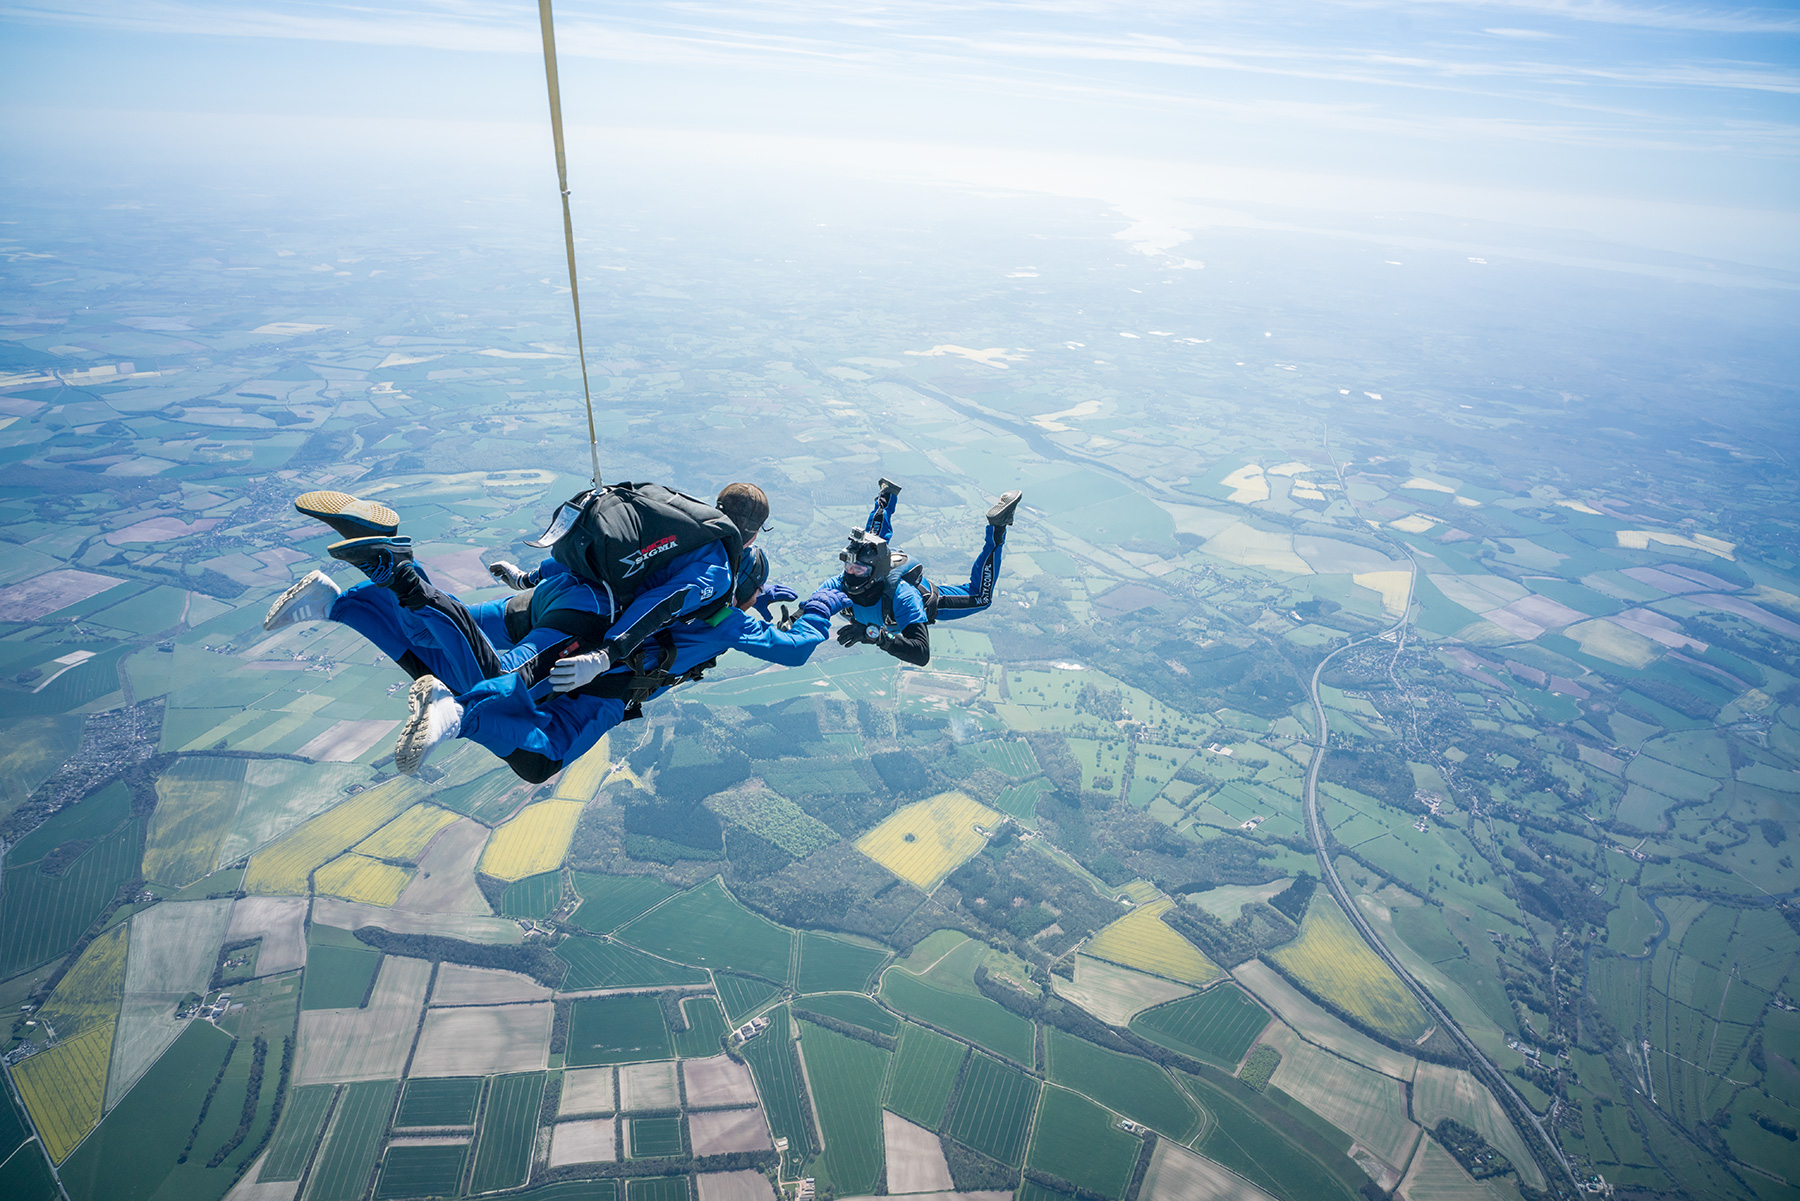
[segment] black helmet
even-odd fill
[[[887,540],[863,529],[852,529],[845,551],[839,553],[844,565],[843,574],[844,592],[859,603],[880,592],[891,569],[892,555]]]
[[[744,549],[739,559],[734,590],[734,604],[740,608],[755,598],[766,584],[769,573],[768,561],[762,547],[752,546]]]

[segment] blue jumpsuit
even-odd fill
[[[503,758],[522,750],[560,764],[579,757],[597,743],[601,736],[626,718],[623,700],[580,692],[556,695],[538,704],[516,674],[482,680],[456,698],[464,709],[459,737],[476,741]],[[676,624],[668,629],[674,652],[668,665],[653,661],[647,664],[677,676],[729,650],[738,650],[762,660],[784,666],[801,666],[829,632],[829,618],[815,612],[803,613],[787,631],[733,607],[713,619]],[[621,665],[600,678],[620,680],[632,671]],[[651,695],[661,696],[666,686]]]
[[[986,529],[983,548],[971,566],[968,584],[935,585],[937,597],[935,613],[927,613],[925,599],[934,587],[933,582],[921,576],[918,587],[903,580],[893,585],[894,628],[903,629],[912,624],[957,619],[987,610],[992,603],[1004,545],[1004,527],[989,525]],[[872,508],[865,528],[880,537],[891,540],[893,515],[897,504],[897,495],[887,494]],[[866,625],[884,626],[886,621],[881,600],[869,604],[853,604],[850,612],[855,620]],[[824,585],[842,590],[845,583],[841,574]]]

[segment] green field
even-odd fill
[[[517,807],[518,798],[512,791],[519,786],[519,779],[510,769],[500,768],[467,782],[437,793],[431,799],[436,804],[490,826],[497,825]]]
[[[1313,1136],[1288,1135],[1261,1116],[1273,1108],[1264,1098],[1245,1096],[1247,1088],[1232,1089],[1183,1073],[1183,1080],[1214,1119],[1196,1150],[1279,1197],[1302,1197],[1312,1201],[1357,1201],[1364,1175],[1346,1155]],[[1338,1172],[1327,1167],[1322,1157],[1329,1157],[1337,1163]],[[1297,1138],[1309,1138],[1303,1147]]]
[[[316,1144],[335,1095],[335,1086],[326,1084],[291,1087],[267,1157],[257,1177],[259,1181],[298,1181]]]
[[[725,973],[718,973],[715,977],[718,992],[729,1018],[734,1025],[740,1023],[750,1016],[754,1010],[779,993],[779,988],[762,980]]]
[[[650,876],[612,876],[573,872],[574,889],[584,899],[569,920],[573,924],[596,933],[609,933],[641,915],[655,905],[676,893],[676,889]]]
[[[1234,984],[1227,984],[1144,1011],[1132,1019],[1128,1028],[1146,1039],[1180,1053],[1233,1069],[1271,1020],[1267,1013]]]
[[[669,1058],[672,1054],[671,1038],[658,999],[652,995],[624,995],[583,999],[575,1002],[572,1009],[565,1062],[571,1067],[622,1063]]]
[[[967,1053],[965,1045],[935,1031],[908,1023],[902,1028],[887,1100],[887,1107],[906,1119],[931,1130],[940,1129],[945,1109]]]
[[[499,908],[502,916],[517,918],[546,919],[555,910],[561,898],[561,871],[550,871],[522,879],[508,886],[502,893]]]
[[[1059,1190],[1054,1190],[1032,1181],[1024,1181],[1017,1195],[1016,1201],[1070,1201],[1072,1194]]]
[[[28,1134],[25,1117],[7,1089],[5,1098],[0,1101],[0,1196],[18,1201],[60,1201],[60,1196],[48,1161],[39,1144],[26,1146]]]
[[[688,1201],[689,1193],[688,1176],[666,1176],[662,1177],[631,1179],[627,1182],[626,1201]]]
[[[624,1190],[614,1191],[621,1184],[612,1180],[591,1180],[587,1181],[569,1181],[542,1186],[519,1193],[509,1194],[507,1201],[615,1201]]]
[[[26,864],[37,862],[59,845],[84,840],[95,840],[113,831],[131,814],[131,792],[122,782],[115,782],[78,803],[60,810],[15,843],[5,857],[6,870],[9,874]]]
[[[570,966],[561,987],[569,991],[599,988],[643,987],[679,984],[705,984],[709,979],[703,971],[667,962],[625,944],[605,939],[579,936],[566,939],[555,947],[554,953]]]
[[[728,1028],[718,1004],[711,997],[694,997],[683,1000],[682,1008],[690,1028],[673,1036],[675,1054],[682,1057],[704,1057],[720,1053],[722,1038]]]
[[[993,802],[993,808],[1023,821],[1029,821],[1035,814],[1037,804],[1042,796],[1054,790],[1054,786],[1046,779],[1039,778],[1006,787]]]
[[[1035,1030],[1031,1022],[1012,1013],[986,997],[939,989],[904,971],[892,970],[884,974],[881,992],[882,997],[902,1012],[967,1039],[1022,1064],[1032,1064],[1035,1056]]]
[[[673,899],[621,929],[620,936],[645,950],[684,963],[745,972],[778,982],[787,982],[793,934],[744,908],[728,894],[716,876],[694,889]]]
[[[1061,1088],[1047,1088],[1027,1156],[1027,1165],[1113,1199],[1123,1195],[1142,1145],[1138,1138],[1120,1129],[1112,1114],[1083,1097]]]
[[[900,1027],[900,1020],[867,997],[854,994],[839,993],[808,996],[796,1002],[795,1007],[853,1024],[886,1035],[895,1035]]]
[[[158,804],[149,822],[143,868],[145,879],[174,888],[184,887],[214,870],[222,841],[235,819],[244,791],[244,760],[227,758],[196,757],[177,760],[157,781]]]
[[[379,952],[366,948],[355,949],[316,942],[309,945],[301,1001],[302,1010],[361,1007],[377,972],[381,957]]]
[[[868,947],[820,934],[804,931],[800,937],[800,960],[794,987],[797,993],[828,992],[861,992],[866,990],[873,973],[889,958],[886,949]]]
[[[398,1081],[372,1081],[346,1085],[311,1173],[307,1201],[359,1201],[364,1195],[386,1132],[398,1087]]]
[[[629,1155],[633,1158],[659,1158],[680,1156],[684,1150],[682,1120],[678,1115],[629,1119]]]
[[[395,1127],[440,1127],[473,1126],[483,1081],[477,1077],[411,1079],[407,1081],[395,1123]]]
[[[969,1065],[949,1123],[948,1134],[972,1148],[1009,1165],[1018,1166],[1041,1087],[1038,1082],[1017,1069],[978,1053]]]
[[[108,906],[122,884],[137,872],[141,850],[141,825],[132,819],[89,847],[58,876],[45,875],[38,867],[11,868],[6,872],[4,895],[0,899],[0,979],[47,961],[67,951]]]
[[[545,1083],[545,1073],[529,1072],[495,1077],[490,1085],[475,1143],[470,1191],[478,1193],[519,1186],[526,1182],[536,1138],[537,1124]]]
[[[374,1195],[375,1201],[388,1201],[401,1198],[455,1196],[460,1182],[468,1148],[466,1144],[449,1145],[411,1145],[391,1146],[384,1157],[379,1180]]]
[[[825,1150],[825,1163],[831,1182],[840,1193],[862,1194],[872,1191],[883,1166],[881,1096],[890,1058],[889,1053],[869,1044],[802,1021],[801,1047],[818,1110]]]
[[[1029,744],[1021,740],[1010,739],[1001,741],[988,741],[975,744],[969,749],[990,767],[1016,780],[1034,775],[1041,769]]]
[[[1074,1088],[1094,1100],[1169,1137],[1185,1143],[1199,1130],[1201,1118],[1191,1102],[1164,1070],[1148,1060],[1107,1050],[1053,1027],[1048,1032],[1049,1076],[1053,1082]]]
[[[71,1201],[149,1201],[176,1167],[176,1160],[199,1116],[202,1104],[230,1048],[231,1039],[209,1024],[194,1021],[133,1088],[101,1121],[92,1134],[61,1163],[59,1175]],[[194,1200],[213,1201],[230,1186],[229,1172],[219,1171],[219,1188]]]
[[[790,1149],[784,1161],[791,1167],[796,1167],[811,1157],[813,1150],[806,1094],[800,1079],[798,1062],[792,1041],[789,1014],[786,1007],[779,1007],[769,1012],[770,1026],[764,1033],[744,1046],[742,1053],[751,1069],[775,1138],[790,1139]]]

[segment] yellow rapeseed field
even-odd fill
[[[336,896],[348,900],[389,907],[395,903],[413,875],[413,871],[353,853],[340,856],[316,871],[315,886],[319,894]]]
[[[1141,905],[1102,929],[1082,949],[1084,953],[1120,965],[1198,986],[1204,986],[1223,974],[1220,968],[1160,918],[1173,907],[1165,897]]]
[[[115,1026],[111,1020],[16,1064],[12,1069],[15,1082],[53,1160],[60,1164],[98,1122],[101,1115]]]
[[[41,1023],[47,1024],[65,1041],[96,1026],[117,1020],[122,999],[125,974],[128,925],[123,923],[93,940],[76,963],[63,977],[37,1016]]]
[[[1417,1001],[1381,959],[1366,944],[1339,907],[1327,894],[1313,899],[1303,919],[1300,935],[1292,942],[1269,953],[1276,964],[1312,991],[1375,1029],[1397,1038],[1412,1040],[1422,1036],[1431,1024]]]
[[[585,803],[581,801],[555,799],[533,803],[493,832],[477,865],[480,872],[508,882],[555,869],[561,865]]]
[[[356,844],[409,808],[426,790],[426,785],[407,777],[395,777],[350,798],[283,835],[254,855],[242,883],[246,892],[264,895],[305,895],[310,873]]]
[[[611,768],[610,734],[602,737],[598,743],[574,763],[566,766],[561,773],[554,790],[554,798],[584,802],[592,800]]]
[[[458,820],[459,814],[428,804],[418,804],[407,810],[352,848],[359,855],[408,863],[416,863],[434,836],[446,826]]]
[[[856,841],[857,849],[901,878],[927,892],[985,845],[985,838],[973,829],[977,824],[991,830],[1001,821],[1001,815],[960,792],[948,792],[901,808]]]

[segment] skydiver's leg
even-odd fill
[[[879,483],[879,490],[864,529],[882,538],[892,540],[892,521],[901,487],[882,477]]]
[[[987,527],[983,548],[972,565],[969,581],[966,585],[937,585],[936,620],[953,620],[984,611],[992,605],[1003,554],[1005,527],[991,524]],[[927,581],[920,589],[929,596],[931,586]]]
[[[498,653],[464,606],[433,588],[443,607],[432,605],[416,610],[404,608],[390,589],[366,583],[349,589],[331,605],[330,619],[355,629],[415,678],[425,674],[436,676],[454,690],[465,689],[502,670]],[[454,620],[450,614],[459,612],[465,620]]]
[[[623,701],[580,694],[557,695],[541,705],[531,699],[529,686],[517,675],[482,681],[457,699],[463,708],[459,737],[476,741],[508,761],[523,779],[544,771],[541,780],[591,749],[605,733],[624,719]]]

